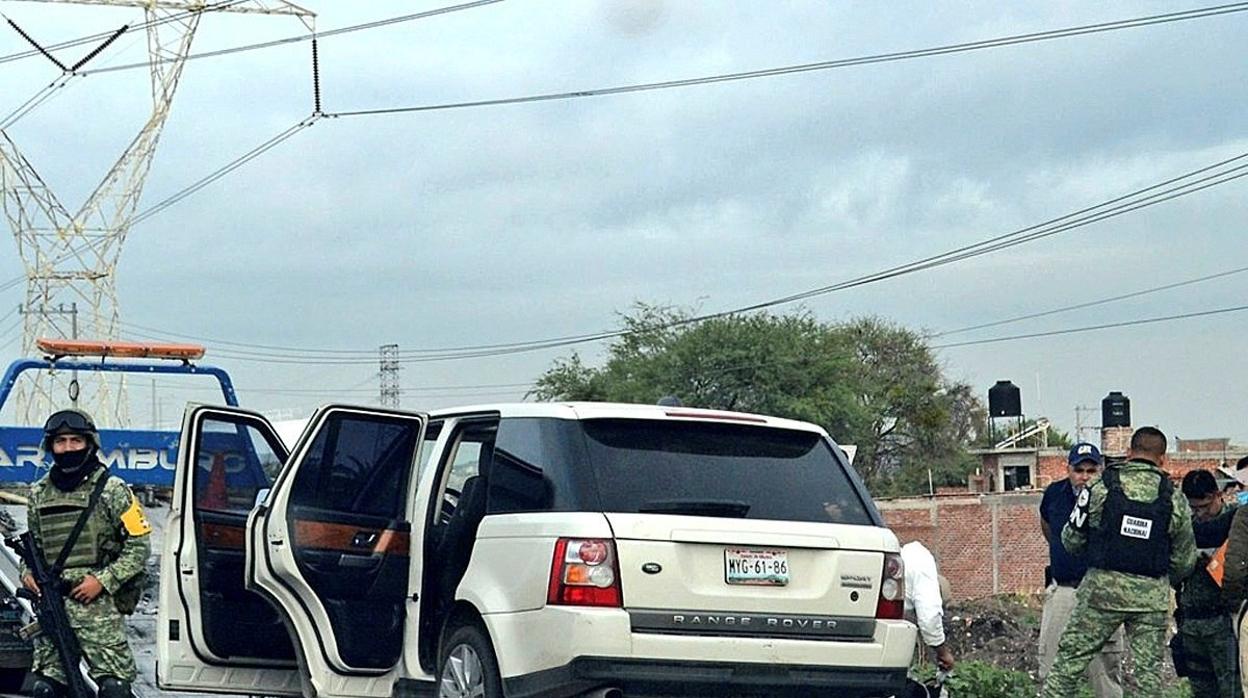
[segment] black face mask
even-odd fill
[[[53,453],[53,465],[50,472],[50,477],[54,485],[64,491],[75,489],[95,468],[99,461],[96,457],[96,450],[93,445],[81,450],[64,452],[59,454]]]

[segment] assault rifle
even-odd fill
[[[64,585],[58,573],[48,568],[41,546],[30,532],[26,531],[18,536],[7,538],[4,543],[19,555],[41,591],[37,594],[20,585],[16,595],[29,601],[34,609],[38,620],[37,629],[26,626],[23,634],[27,639],[42,634],[53,644],[63,667],[70,698],[93,698],[94,694],[83,677],[80,668],[82,654],[79,642],[70,624],[65,605]]]

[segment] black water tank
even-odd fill
[[[1006,380],[997,382],[989,390],[989,416],[993,418],[1004,417],[1017,417],[1022,416],[1020,389],[1010,381]]]
[[[1118,391],[1111,391],[1102,401],[1102,427],[1131,427],[1130,401],[1124,394]]]

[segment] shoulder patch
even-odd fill
[[[131,505],[121,517],[121,521],[128,534],[135,537],[149,534],[152,530],[140,503],[135,495],[131,495]]]

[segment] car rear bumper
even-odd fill
[[[504,680],[506,695],[512,698],[535,696],[575,696],[600,688],[618,688],[628,697],[707,696],[745,696],[792,697],[816,695],[820,692],[846,698],[869,698],[889,696],[902,692],[906,679],[906,668],[875,669],[852,667],[785,665],[733,662],[700,662],[621,658],[581,657],[562,667]]]
[[[636,632],[631,626],[629,613],[623,610],[549,607],[534,611],[483,616],[498,657],[508,696],[571,696],[594,688],[619,686],[628,695],[730,695],[760,693],[771,695],[811,695],[811,689],[837,689],[826,694],[851,696],[888,696],[892,686],[901,686],[912,658],[917,632],[913,623],[888,620],[876,621],[872,637],[853,642],[783,638]]]

